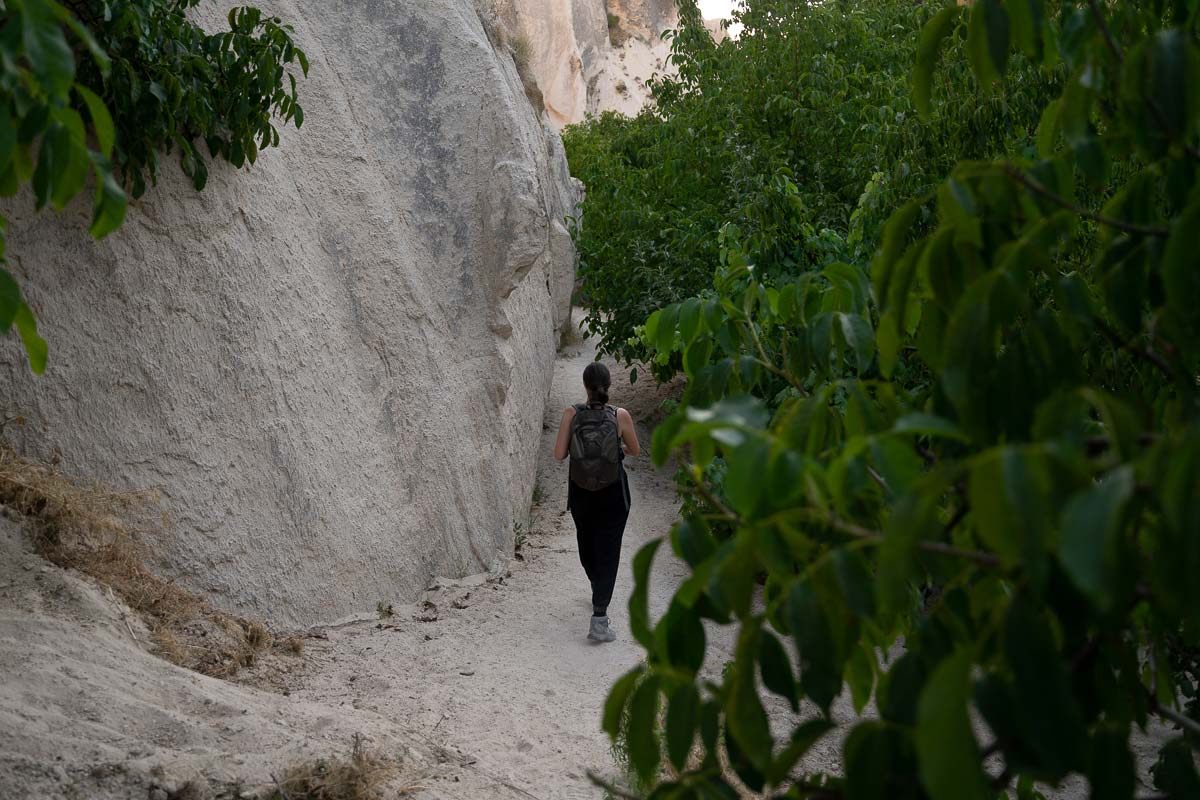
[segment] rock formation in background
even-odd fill
[[[674,0],[480,0],[508,33],[510,45],[540,90],[548,118],[557,127],[580,121],[588,114],[612,109],[630,115],[638,114],[649,95],[645,81],[656,73],[669,71],[669,43],[661,38],[662,32],[678,25],[678,15]]]
[[[245,172],[214,164],[207,190],[196,194],[168,156],[158,185],[131,206],[125,226],[100,244],[89,239],[84,203],[63,214],[30,212],[28,201],[10,205],[9,258],[51,347],[48,372],[34,378],[15,338],[0,343],[4,411],[29,419],[5,432],[19,449],[120,489],[158,488],[171,525],[155,546],[159,569],[226,608],[286,625],[308,624],[372,610],[380,599],[413,597],[435,576],[482,572],[512,553],[514,522],[526,518],[534,481],[539,434],[559,331],[568,320],[575,254],[563,219],[572,214],[576,197],[559,138],[532,111],[508,48],[495,44],[471,0],[269,1],[261,4],[293,24],[313,66],[301,88],[306,122]],[[217,25],[221,7],[202,20]]]

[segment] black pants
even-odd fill
[[[622,468],[621,481],[594,493],[569,482],[569,505],[576,528],[580,561],[591,584],[593,610],[606,610],[612,597],[619,566],[622,539],[630,507],[630,498],[626,476]]]

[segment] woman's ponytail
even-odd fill
[[[599,362],[592,362],[584,369],[583,376],[584,385],[588,395],[589,402],[607,404],[609,399],[608,392],[611,382],[610,372],[606,366]]]

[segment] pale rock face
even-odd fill
[[[27,201],[8,205],[10,262],[51,346],[45,376],[33,377],[14,338],[0,341],[4,410],[26,415],[30,423],[5,430],[20,450],[45,458],[60,454],[64,469],[124,489],[158,488],[172,523],[155,547],[160,569],[224,607],[287,626],[329,621],[373,609],[380,599],[411,599],[436,575],[461,575],[490,569],[511,552],[514,521],[526,518],[533,488],[538,440],[559,330],[568,323],[575,254],[564,222],[577,200],[558,136],[534,116],[509,53],[493,46],[471,0],[331,0],[321,3],[274,0],[262,4],[292,23],[313,67],[301,87],[306,122],[245,172],[214,164],[206,191],[195,193],[168,157],[157,187],[131,206],[124,228],[98,244],[86,234],[87,209],[32,215]]]
[[[674,0],[481,0],[515,37],[522,37],[530,51],[529,70],[542,93],[548,117],[556,127],[582,121],[587,114],[613,109],[629,115],[638,113],[650,95],[645,80],[671,69],[668,61],[669,45],[660,35],[679,23]]]

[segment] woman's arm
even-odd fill
[[[631,456],[636,456],[640,454],[640,446],[632,418],[628,411],[620,407],[617,411],[618,427],[621,438],[624,445],[625,453]]]
[[[574,407],[569,407],[564,410],[557,436],[554,451],[554,456],[556,460],[561,461],[568,457],[569,451],[569,443],[570,439],[571,425],[575,412]]]

